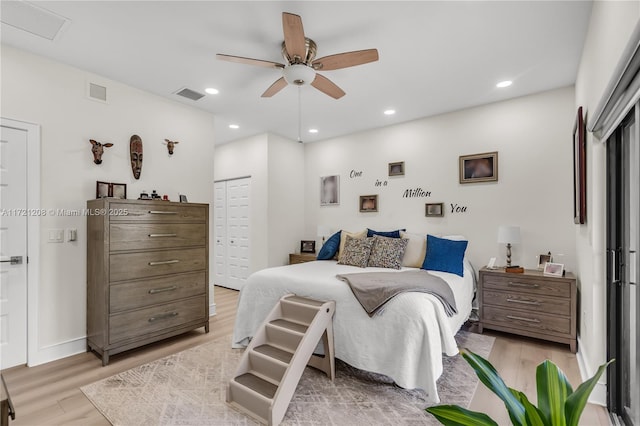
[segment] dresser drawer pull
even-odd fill
[[[507,298],[507,302],[513,303],[517,303],[522,304],[539,306],[540,304],[540,302],[534,301],[530,301],[513,299]]]
[[[172,264],[179,263],[180,261],[176,259],[176,260],[159,261],[153,262],[149,262],[148,265],[150,266],[154,266]]]
[[[534,288],[538,288],[539,286],[538,284],[516,283],[518,282],[509,282],[508,285],[510,286],[521,287]]]
[[[164,314],[163,314],[148,318],[148,322],[154,322],[160,320],[167,319],[175,317],[179,315],[178,312],[172,312]]]
[[[155,294],[172,291],[176,290],[179,287],[175,285],[167,287],[151,289],[147,292],[150,294]]]
[[[178,213],[174,211],[155,211],[151,210],[147,212],[150,214],[154,214],[167,215],[175,215]]]
[[[151,238],[156,238],[171,237],[175,237],[178,235],[174,233],[167,233],[165,234],[148,234],[148,237]]]
[[[540,320],[516,316],[508,315],[506,317],[513,320],[517,320],[534,323],[540,323]]]

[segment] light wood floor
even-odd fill
[[[3,371],[17,414],[16,422],[11,422],[11,426],[30,425],[109,425],[108,421],[101,415],[79,389],[82,386],[137,366],[218,338],[232,333],[237,305],[237,292],[215,286],[216,316],[210,320],[211,332],[206,335],[201,329],[161,342],[111,357],[109,366],[101,367],[101,360],[92,353],[84,353],[32,368],[17,367]],[[535,366],[547,358],[558,364],[565,372],[574,386],[580,382],[576,358],[565,346],[543,343],[528,339],[522,339],[495,333],[496,340],[489,359],[499,371],[509,386],[525,391],[530,399],[535,400]],[[471,404],[471,409],[488,413],[501,425],[509,423],[503,404],[480,384]],[[584,413],[581,424],[588,425],[607,425],[608,421],[605,410],[600,407],[590,405]]]

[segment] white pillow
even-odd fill
[[[341,233],[341,238],[340,245],[338,253],[338,261],[341,262],[342,260],[342,254],[343,254],[346,241],[346,237],[349,236],[352,238],[357,239],[362,239],[367,237],[367,231],[365,228],[365,230],[358,232],[353,233],[346,231],[342,230]]]
[[[403,258],[402,266],[416,268],[421,268],[424,262],[426,255],[426,235],[401,232],[401,237],[409,240]]]

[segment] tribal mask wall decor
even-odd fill
[[[133,135],[130,139],[130,154],[131,164],[133,175],[135,179],[140,179],[143,157],[143,143],[141,139],[138,135]]]
[[[92,152],[94,159],[94,163],[98,165],[102,163],[102,156],[104,152],[104,148],[112,147],[114,143],[101,143],[91,139],[90,142],[92,145]]]
[[[167,147],[169,156],[173,155],[174,151],[175,145],[180,143],[177,141],[173,141],[166,139],[165,138],[165,143]]]

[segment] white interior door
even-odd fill
[[[226,259],[227,253],[226,246],[227,232],[226,234],[227,224],[226,214],[227,208],[226,197],[226,182],[216,182],[214,185],[214,282],[216,285],[227,286],[226,272],[227,268],[227,263]]]
[[[226,201],[227,209],[226,213],[227,231],[227,247],[226,266],[227,278],[226,276],[227,287],[240,290],[246,281],[250,273],[250,238],[249,231],[250,209],[250,178],[244,178],[225,182],[227,183],[226,191],[227,197]]]
[[[0,262],[0,323],[0,370],[26,363],[27,354],[27,218],[29,213],[27,207],[27,131],[4,126],[0,126]]]

